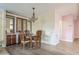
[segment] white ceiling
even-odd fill
[[[44,12],[46,11],[44,10],[48,10],[46,9],[53,7],[51,8],[55,7],[59,7],[58,6],[63,4],[58,4],[54,3],[50,4],[46,3],[40,3],[42,4],[38,3],[33,4],[35,3],[6,3],[4,4],[3,2],[1,5],[0,3],[0,8],[2,8],[11,12],[17,14],[24,16],[27,16],[28,17],[32,15],[32,7],[33,7],[37,8],[35,10],[37,15],[38,14],[40,13],[40,14]]]
[[[24,16],[31,16],[32,14],[32,7],[33,7],[37,8],[35,10],[37,14],[38,12],[40,11],[38,10],[43,11],[46,9],[48,9],[46,8],[50,6],[51,5],[55,5],[53,4],[38,4],[26,3],[27,4],[21,3],[7,3],[5,4],[0,4],[0,8],[2,8],[11,12],[17,14]]]

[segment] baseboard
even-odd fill
[[[51,43],[44,41],[41,42],[46,44],[53,45],[57,45],[59,42],[52,43],[54,42]]]
[[[74,41],[72,40],[59,40],[61,41],[72,42]]]
[[[69,42],[73,42],[73,40],[59,40],[62,41]]]

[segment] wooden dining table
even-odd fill
[[[31,35],[26,35],[26,39],[29,39],[30,43],[30,48],[32,48],[32,43],[33,37],[36,35],[32,34],[29,34]]]

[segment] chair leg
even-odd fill
[[[37,48],[40,48],[41,47],[41,43],[39,42],[37,42]]]
[[[36,42],[32,42],[34,43],[34,47],[36,48],[37,44]]]
[[[25,43],[23,43],[23,48],[25,48]]]
[[[40,42],[38,42],[38,48],[40,48]]]
[[[39,43],[37,42],[35,42],[35,48],[38,48],[39,47]]]
[[[38,44],[36,41],[36,47],[37,49]]]
[[[30,48],[32,48],[32,42],[30,42]]]
[[[30,41],[28,44],[28,47],[30,47]]]
[[[39,49],[41,46],[41,42],[39,42]]]
[[[20,43],[20,47],[24,46],[22,45],[24,44]]]

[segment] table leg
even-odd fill
[[[30,38],[30,48],[32,48],[32,38]]]

